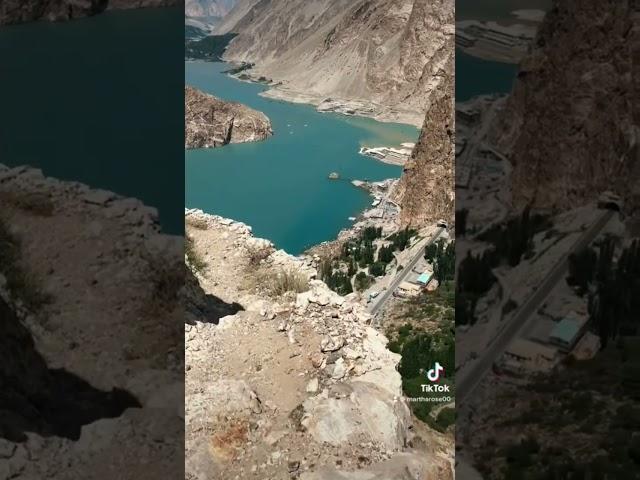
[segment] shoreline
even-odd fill
[[[300,104],[307,104],[316,107],[316,111],[323,113],[335,113],[347,116],[357,116],[372,119],[384,123],[396,123],[410,125],[420,129],[424,121],[424,115],[414,111],[401,111],[372,102],[361,100],[347,100],[312,94],[303,93],[287,88],[281,84],[267,85],[271,87],[258,95],[266,98]],[[263,82],[253,82],[264,84]]]
[[[394,188],[400,178],[389,178],[375,182],[356,180],[350,182],[353,187],[366,190],[374,200],[373,204],[362,210],[355,216],[351,226],[339,230],[332,239],[323,241],[307,248],[296,256],[303,258],[315,255],[311,252],[332,245],[338,244],[356,235],[367,226],[379,226],[397,229],[400,210],[399,206],[391,200]],[[264,76],[256,79],[250,75],[240,79],[238,75],[245,74],[252,67],[246,62],[239,63],[220,61],[231,67],[221,73],[241,82],[273,86],[280,86]],[[403,167],[410,156],[415,143],[406,142],[397,147],[373,147],[373,150],[382,149],[390,151],[404,149],[405,159],[393,159],[386,155],[382,158],[364,153],[362,150],[368,147],[361,147],[359,154],[376,161],[386,164]],[[295,95],[290,98],[271,93],[276,90],[272,88],[258,94],[263,97],[294,104],[313,104],[314,95]],[[382,217],[377,216],[380,210],[376,200],[383,205],[390,202],[393,206],[386,211],[396,210],[390,219],[384,212]],[[401,123],[392,119],[382,120],[371,115],[360,115],[353,113],[344,115],[353,116],[360,116],[387,123]],[[185,214],[200,209],[185,207]],[[185,58],[185,62],[204,62],[197,59],[191,60]],[[418,124],[409,124],[418,128],[422,127],[423,120]],[[218,216],[216,213],[201,212],[206,215]],[[321,113],[331,111],[316,109]],[[243,223],[237,220],[233,222]]]
[[[380,201],[375,205],[371,205],[358,213],[351,226],[344,228],[339,231],[334,239],[321,242],[306,249],[300,256],[308,256],[312,257],[316,255],[322,256],[323,252],[334,250],[339,250],[344,242],[357,236],[365,228],[370,226],[381,227],[387,231],[393,230],[396,231],[399,227],[400,207],[392,199],[395,188],[400,178],[389,178],[381,181],[373,182],[361,180],[353,180],[350,182],[353,187],[365,190],[374,201]],[[391,217],[378,217],[383,204],[388,203],[394,204],[396,211]]]
[[[319,96],[299,93],[282,86],[282,82],[276,82],[264,76],[256,77],[246,73],[256,64],[244,62],[240,63],[221,62],[233,65],[230,69],[221,72],[238,81],[246,83],[264,85],[270,88],[257,94],[260,96],[272,100],[296,104],[315,106],[318,113],[334,113],[346,116],[354,116],[371,119],[383,123],[395,123],[409,125],[418,129],[422,127],[423,120],[419,120],[418,115],[413,121],[406,118],[399,119],[385,113],[374,113],[374,107],[386,108],[378,104],[355,101],[350,101],[327,98],[320,100]],[[393,153],[408,149],[407,145],[411,143],[413,149],[416,143],[406,142],[394,147],[361,147],[359,154],[386,164],[403,167],[411,156],[411,151],[403,152],[406,158],[394,158],[388,154],[382,158],[378,155],[372,155],[362,151],[367,150],[373,151],[384,150]]]
[[[319,113],[335,113],[347,116],[357,116],[372,119],[384,123],[397,123],[409,125],[420,129],[424,122],[424,114],[414,110],[397,109],[370,101],[357,99],[351,100],[310,93],[299,92],[286,86],[283,81],[276,81],[252,70],[256,67],[255,63],[247,62],[233,62],[222,59],[221,62],[228,64],[231,68],[224,73],[239,81],[267,86],[268,89],[257,94],[265,98],[291,103],[313,105]]]

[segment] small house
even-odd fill
[[[585,317],[579,318],[575,314],[571,314],[564,318],[554,326],[549,336],[549,342],[566,352],[571,351],[586,330],[587,319]]]

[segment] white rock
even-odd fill
[[[335,446],[342,446],[359,438],[368,438],[375,444],[382,446],[386,450],[397,451],[403,449],[406,444],[411,418],[409,409],[405,403],[396,401],[388,392],[370,383],[358,382],[342,384],[344,388],[352,388],[351,394],[345,398],[336,398],[332,396],[318,395],[308,398],[303,404],[305,413],[302,422],[311,436],[319,443],[325,442]]]
[[[319,383],[318,378],[312,378],[308,383],[306,387],[306,392],[311,393],[315,393],[318,391],[319,387]]]
[[[219,330],[220,329],[226,329],[230,327],[234,324],[236,323],[237,319],[236,315],[229,315],[224,317],[220,318],[218,325]]]
[[[291,344],[295,344],[296,342],[296,340],[294,336],[294,328],[290,328],[288,331],[288,339]]]
[[[344,338],[340,336],[326,336],[321,342],[321,352],[329,352],[336,351],[343,347],[345,343]]]
[[[339,358],[335,363],[333,369],[333,371],[331,375],[333,379],[339,380],[343,378],[346,374],[346,367],[342,358]]]

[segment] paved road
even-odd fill
[[[371,303],[370,312],[373,316],[382,308],[391,297],[393,293],[399,285],[401,283],[405,280],[417,263],[424,255],[424,249],[429,245],[436,241],[445,230],[445,229],[441,227],[436,232],[430,239],[423,243],[421,247],[417,249],[416,253],[409,263],[396,275],[390,286],[379,295],[376,303]]]
[[[525,326],[531,316],[554,288],[558,282],[565,278],[568,270],[568,258],[569,254],[580,250],[588,246],[598,235],[615,213],[611,211],[605,211],[593,224],[574,244],[561,261],[553,267],[541,284],[529,298],[518,310],[507,326],[500,331],[495,339],[471,368],[459,373],[456,380],[456,400],[458,405],[462,405],[467,397],[474,391],[496,360],[498,360],[506,348]]]

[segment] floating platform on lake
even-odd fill
[[[378,159],[378,160],[395,163],[403,163],[407,161],[413,151],[409,148],[398,149],[389,147],[375,147],[373,148],[361,147],[359,151],[360,154]]]

